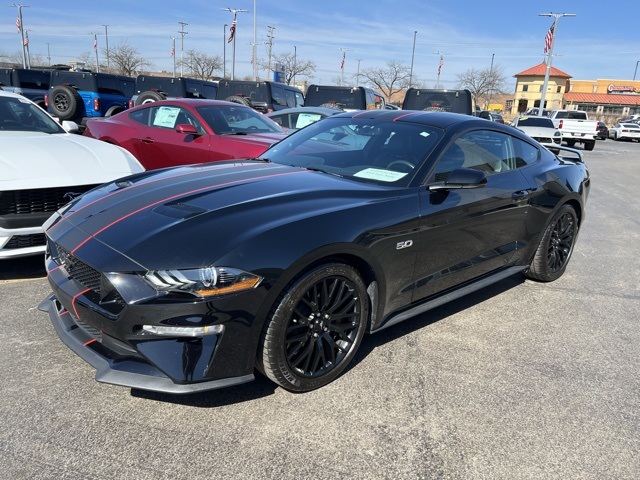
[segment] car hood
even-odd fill
[[[134,157],[123,149],[97,140],[73,134],[49,134],[33,132],[0,132],[0,190],[35,189],[48,187],[99,184],[145,170]]]
[[[108,247],[146,269],[178,268],[187,268],[210,263],[263,233],[289,223],[335,212],[398,197],[397,189],[366,184],[300,168],[255,161],[193,165],[150,172],[123,182],[108,184],[81,197],[72,203],[61,219],[46,231],[50,237],[71,252],[93,257],[98,263],[111,255],[90,253]],[[112,263],[104,266],[107,270],[116,264]]]
[[[222,135],[223,137],[232,139],[236,143],[262,147],[267,148],[273,144],[287,137],[287,133],[254,133],[256,134],[238,135]]]

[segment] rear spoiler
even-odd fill
[[[559,159],[564,160],[577,162],[584,163],[582,152],[583,151],[573,148],[559,145],[555,144],[545,143],[540,144],[556,155]],[[561,154],[561,152],[568,152],[565,154]]]

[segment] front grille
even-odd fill
[[[87,288],[101,295],[101,281],[102,277],[100,272],[83,262],[73,255],[67,250],[58,245],[56,245],[61,263],[65,268],[70,278],[73,278]]]
[[[16,235],[12,236],[8,243],[3,247],[6,249],[15,249],[31,247],[38,246],[44,246],[46,243],[46,239],[44,234],[33,234],[31,235]]]
[[[6,191],[0,192],[0,216],[15,214],[46,213],[50,212],[52,213],[62,207],[77,195],[85,192],[95,187],[97,185],[83,185],[79,186],[62,187],[39,189]]]

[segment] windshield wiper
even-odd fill
[[[318,168],[320,167],[307,166],[309,167],[303,167],[310,171],[314,171],[324,173],[343,178],[344,176],[339,174],[335,172],[331,172],[324,169]]]

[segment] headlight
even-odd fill
[[[562,135],[560,131],[556,131],[554,134],[554,136],[560,136]]]
[[[148,271],[143,278],[155,289],[159,291],[190,293],[202,297],[218,296],[230,293],[235,293],[255,288],[263,278],[235,268],[211,266],[198,269],[168,270]]]

